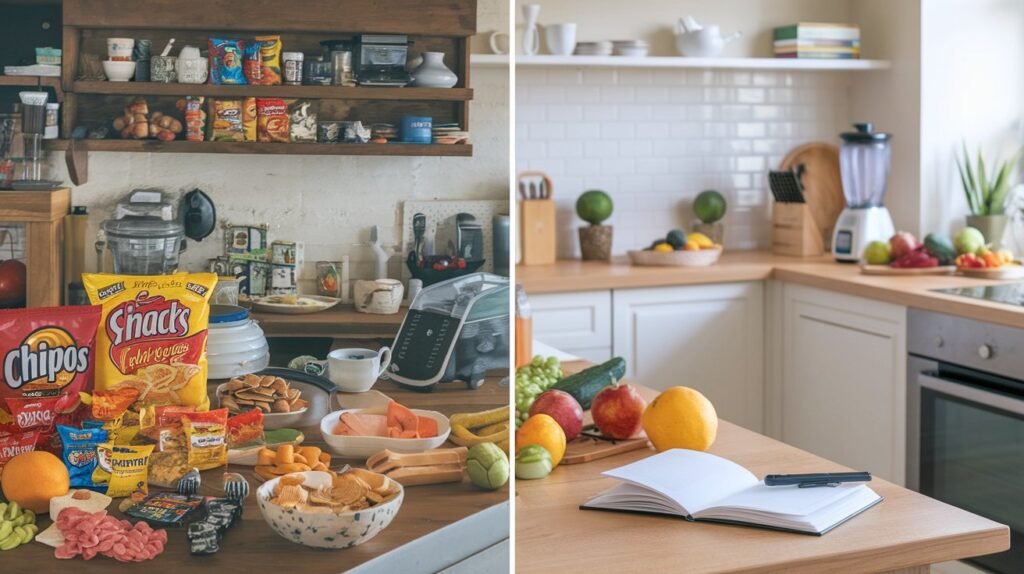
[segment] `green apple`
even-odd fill
[[[981,231],[972,227],[964,227],[955,237],[953,241],[957,252],[960,254],[971,253],[975,253],[981,248],[985,246],[985,238]]]
[[[889,265],[891,257],[891,252],[889,243],[884,241],[872,241],[865,249],[863,257],[866,262],[871,265]]]

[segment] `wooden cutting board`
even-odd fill
[[[648,447],[648,442],[646,438],[631,439],[615,441],[598,439],[582,435],[567,443],[566,452],[560,464],[568,465],[585,463]]]
[[[843,194],[839,163],[839,148],[835,145],[822,142],[812,142],[795,148],[789,152],[780,165],[781,170],[790,170],[803,163],[805,169],[801,180],[804,190],[805,200],[810,210],[816,226],[821,234],[826,249],[830,248],[835,223],[845,205],[845,199]]]

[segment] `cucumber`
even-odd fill
[[[625,360],[620,357],[616,357],[604,363],[591,367],[562,379],[551,388],[566,392],[575,398],[585,410],[589,408],[594,397],[605,387],[611,385],[625,376],[626,366]]]

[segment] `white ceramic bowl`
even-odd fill
[[[321,420],[320,428],[322,436],[331,451],[342,456],[356,458],[364,458],[385,449],[401,453],[417,453],[440,447],[446,440],[450,432],[450,423],[447,417],[435,411],[412,409],[415,414],[432,418],[437,422],[438,436],[433,438],[405,439],[378,437],[358,437],[335,435],[333,431],[343,413],[349,412],[371,414],[386,414],[386,407],[338,410],[329,414]]]
[[[372,539],[389,525],[397,513],[404,499],[404,489],[395,481],[391,481],[399,487],[398,495],[389,501],[364,510],[339,513],[313,513],[283,508],[270,502],[280,478],[274,478],[258,487],[256,493],[257,502],[263,517],[273,530],[289,541],[311,547],[337,549],[350,548]],[[301,473],[306,476],[306,483],[313,487],[331,485],[331,475],[325,472],[310,471]]]
[[[723,249],[719,247],[714,249],[704,249],[697,251],[680,251],[660,252],[651,250],[635,251],[627,251],[633,265],[648,266],[706,267],[715,264],[721,256]]]
[[[264,413],[264,428],[270,430],[285,428],[294,428],[297,426],[304,426],[301,422],[308,410],[308,407],[299,410],[287,413]],[[227,385],[225,383],[218,386],[216,390],[216,395],[218,398],[218,406],[220,406],[220,399],[222,396],[222,389]]]
[[[120,61],[104,60],[102,64],[104,72],[110,82],[128,82],[134,75],[136,66],[136,62],[132,61]]]

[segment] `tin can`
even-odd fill
[[[303,66],[304,54],[300,52],[284,52],[282,56],[284,65],[283,76],[283,83],[289,85],[301,85],[303,77]]]
[[[317,142],[321,143],[340,143],[342,135],[342,122],[331,121],[327,122],[320,122],[318,126]]]

